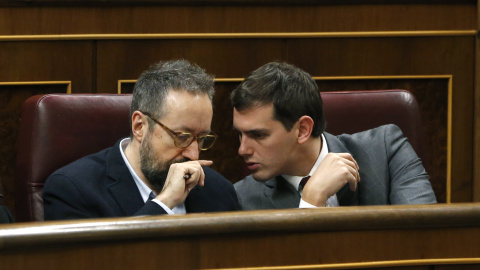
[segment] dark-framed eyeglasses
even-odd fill
[[[210,149],[214,144],[218,136],[212,131],[210,134],[206,135],[194,136],[193,134],[186,132],[178,132],[174,131],[155,119],[148,113],[139,111],[147,116],[160,126],[170,133],[173,137],[175,146],[183,149],[188,147],[195,140],[197,140],[199,150],[203,150],[202,151]]]

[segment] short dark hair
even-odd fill
[[[239,111],[245,110],[257,106],[261,106],[273,103],[274,109],[274,118],[282,123],[286,130],[290,131],[299,118],[305,115],[310,117],[314,120],[314,125],[312,133],[312,137],[318,137],[324,132],[326,125],[323,112],[323,102],[317,84],[308,73],[293,65],[281,62],[272,62],[262,66],[249,74],[241,84],[232,92],[230,97],[233,107]]]
[[[163,110],[164,100],[170,90],[185,91],[200,94],[207,94],[211,102],[214,94],[214,76],[207,74],[204,69],[195,64],[193,64],[186,60],[173,60],[169,61],[161,61],[150,66],[149,69],[143,72],[135,84],[132,99],[130,111],[130,120],[135,111],[149,112],[154,118],[161,119],[165,112]],[[153,120],[147,118],[151,127],[154,126]]]

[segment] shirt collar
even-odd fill
[[[119,146],[122,157],[134,180],[141,195],[144,202],[148,200],[149,196],[152,191],[139,177],[133,169],[130,164],[124,152],[126,148],[130,142],[130,138],[126,138],[121,141]]]
[[[301,180],[305,177],[307,176],[311,176],[317,169],[321,163],[328,153],[328,147],[324,136],[322,133],[321,138],[321,150],[319,155],[315,163],[310,171],[308,175],[303,176],[299,176],[283,175],[282,176],[290,185],[294,187],[297,191]]]

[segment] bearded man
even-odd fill
[[[214,92],[213,83],[213,76],[209,75],[201,68],[184,60],[158,62],[144,72],[136,82],[133,94],[130,114],[131,133],[129,138],[120,139],[114,146],[80,159],[56,171],[47,179],[43,192],[45,220],[54,220],[170,214],[180,214],[198,212],[230,211],[239,209],[238,201],[232,184],[217,172],[209,168],[213,161],[199,159],[199,152],[211,148],[217,138],[210,128],[213,115],[212,100]]]

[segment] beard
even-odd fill
[[[140,149],[140,163],[142,172],[154,191],[159,192],[163,189],[169,171],[170,165],[176,163],[180,163],[185,162],[190,160],[184,157],[176,160],[172,160],[165,162],[157,161],[157,158],[151,146],[151,135],[152,134],[148,133]]]

